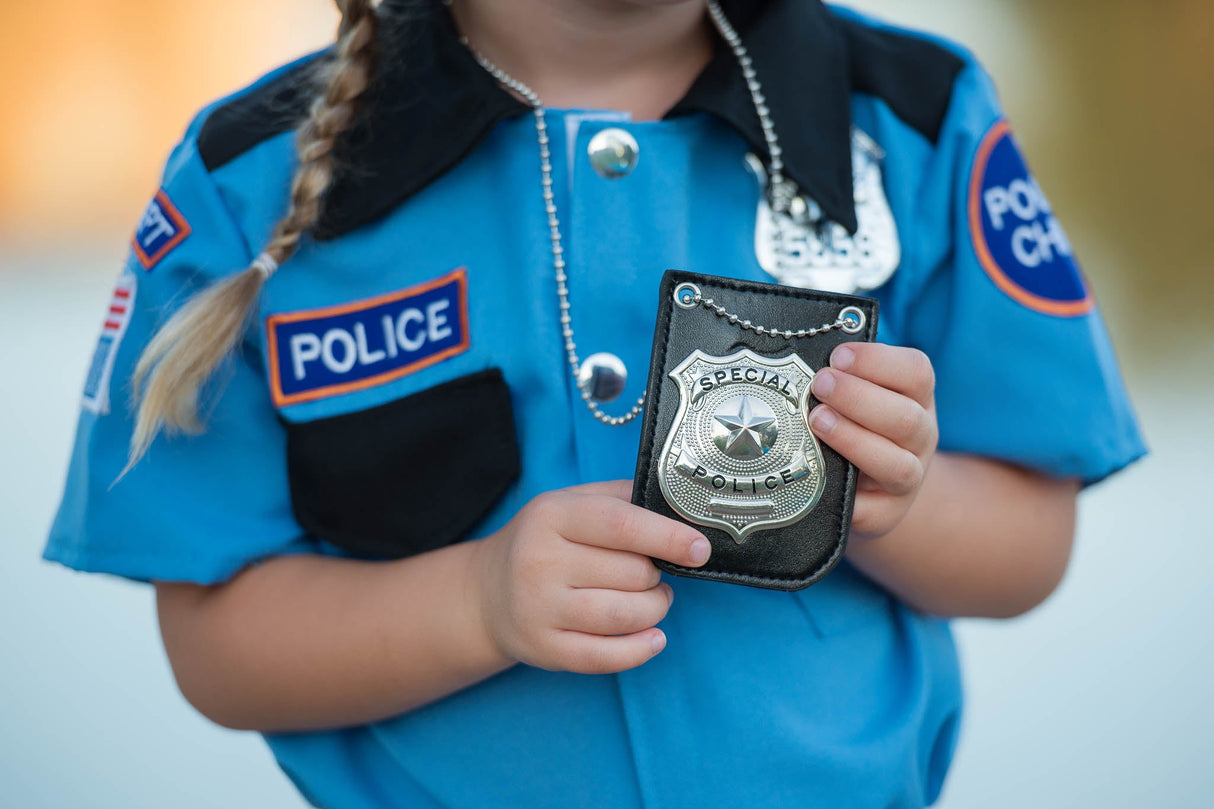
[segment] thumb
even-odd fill
[[[631,501],[633,482],[629,480],[616,480],[585,483],[563,489],[568,492],[582,494],[613,497],[627,502]]]

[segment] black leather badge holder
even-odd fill
[[[660,568],[673,574],[782,590],[799,590],[823,578],[844,554],[858,475],[854,467],[810,432],[806,416],[817,403],[809,392],[813,374],[828,364],[831,351],[843,342],[872,340],[876,333],[878,303],[871,299],[668,270],[662,281],[632,503],[699,527],[712,543],[712,555],[705,567],[693,570],[655,559]]]

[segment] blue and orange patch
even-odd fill
[[[185,218],[172,203],[165,191],[160,190],[148,205],[132,238],[132,249],[144,269],[149,271],[191,234],[191,229]]]
[[[364,389],[394,380],[464,352],[469,348],[467,277],[463,267],[441,277],[403,290],[347,304],[272,315],[267,318],[267,348],[272,398],[279,407]]]
[[[1093,302],[1066,235],[1022,156],[1007,122],[1001,120],[992,126],[980,143],[971,175],[968,214],[972,240],[979,261],[990,278],[1006,294],[1035,311],[1057,316],[1079,316],[1092,310]]]

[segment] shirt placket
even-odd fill
[[[599,361],[624,369],[627,377],[617,398],[595,403],[607,416],[625,416],[646,389],[658,287],[663,270],[686,262],[686,251],[677,234],[686,234],[686,209],[676,201],[671,204],[669,186],[680,187],[670,168],[684,162],[667,153],[677,141],[666,136],[660,124],[643,124],[570,114],[566,116],[568,197],[562,224],[568,268],[572,324],[579,362],[600,354]],[[571,384],[569,393],[574,425],[580,478],[587,481],[632,478],[640,434],[641,417],[621,426],[602,423],[587,407],[577,386]]]

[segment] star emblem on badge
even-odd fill
[[[774,412],[764,401],[749,395],[739,395],[723,401],[714,413],[712,427],[712,437],[716,446],[729,457],[741,460],[748,460],[760,457],[770,450],[778,437],[778,423]]]

